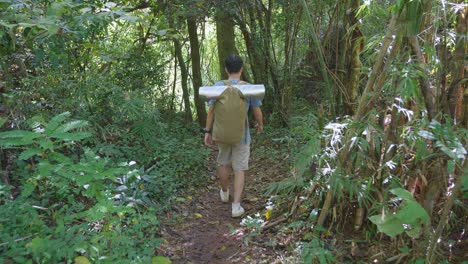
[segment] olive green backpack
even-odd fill
[[[246,120],[246,98],[240,90],[232,86],[232,82],[228,80],[223,82],[227,87],[217,100],[214,106],[214,117],[213,136],[213,140],[220,143],[229,144],[236,144],[240,143],[243,137]],[[237,84],[241,85],[246,83],[241,81]]]

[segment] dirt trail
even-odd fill
[[[244,227],[240,226],[241,218],[231,218],[231,203],[222,203],[219,196],[218,182],[215,178],[215,158],[216,152],[214,152],[210,161],[212,179],[207,182],[207,186],[185,195],[173,210],[173,214],[167,219],[173,219],[164,223],[163,237],[166,241],[162,248],[162,254],[171,259],[173,263],[273,263],[274,253],[267,249],[259,243],[250,243],[247,247],[243,241],[246,236]],[[245,215],[252,215],[263,209],[265,205],[265,199],[261,195],[267,183],[271,182],[271,178],[265,171],[271,171],[271,165],[280,167],[282,164],[273,165],[260,162],[253,156],[250,163],[250,169],[246,175],[244,195],[242,204],[246,211]],[[265,166],[270,166],[269,170],[265,170]],[[232,179],[230,188],[232,191]],[[282,171],[278,168],[277,172]]]

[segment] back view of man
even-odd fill
[[[255,118],[257,131],[260,134],[263,130],[263,116],[260,108],[261,104],[261,100],[251,97],[245,97],[245,113],[239,112],[239,116],[245,117],[245,124],[242,138],[239,143],[229,144],[220,142],[216,142],[219,150],[217,161],[219,165],[217,173],[220,181],[220,197],[223,202],[229,202],[229,176],[232,170],[234,171],[234,193],[232,205],[232,217],[239,217],[243,215],[245,209],[240,205],[244,186],[245,171],[248,170],[248,165],[250,153],[250,143],[251,139],[250,135],[247,111],[251,109]],[[229,77],[228,81],[218,81],[215,85],[228,85],[243,84],[240,80],[243,69],[243,62],[241,58],[234,54],[230,54],[225,61],[225,69]],[[213,139],[212,135],[214,122],[216,118],[215,112],[216,102],[215,98],[208,101],[209,108],[206,125],[204,143],[210,147],[213,143]]]

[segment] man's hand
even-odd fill
[[[205,133],[205,137],[204,140],[205,146],[211,147],[213,145],[212,134],[210,133]]]
[[[256,127],[257,133],[260,134],[263,132],[263,125],[258,123],[257,123],[255,127]]]
[[[256,129],[258,134],[262,133],[263,131],[263,115],[261,110],[260,107],[255,107],[254,109],[253,107],[253,112],[256,122]]]

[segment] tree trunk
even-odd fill
[[[143,34],[144,29],[142,25],[141,28],[142,32],[142,36],[140,40],[140,45],[139,56],[143,56],[144,51],[145,51],[148,40],[149,39],[152,26],[155,20],[154,16],[151,20],[149,25],[145,33]]]
[[[192,115],[190,103],[190,98],[188,86],[187,81],[188,83],[188,72],[186,64],[184,60],[182,50],[182,46],[179,40],[175,36],[172,40],[174,45],[175,53],[179,66],[181,74],[181,83],[183,94],[183,98],[185,117],[186,122],[192,121]],[[175,29],[175,25],[169,5],[167,9],[166,15],[168,22],[169,27]]]
[[[200,64],[200,60],[199,43],[195,18],[190,16],[187,18],[187,22],[190,44],[191,56],[192,76],[192,80],[194,92],[194,99],[196,108],[197,116],[197,120],[200,126],[204,127],[206,123],[206,119],[207,115],[204,103],[199,97],[199,89],[202,85],[202,80]]]
[[[262,61],[262,56],[259,52],[258,43],[256,42],[256,38],[254,30],[256,30],[256,24],[254,20],[249,24],[250,32],[247,28],[247,21],[243,20],[239,22],[239,26],[241,30],[244,39],[248,54],[250,63],[250,68],[251,68],[254,80],[256,83],[267,84],[266,71],[265,64],[263,60]]]
[[[181,44],[180,44],[179,40],[175,39],[173,41],[176,52],[177,58],[181,73],[181,83],[183,94],[183,95],[185,118],[186,121],[192,121],[192,115],[190,103],[190,99],[187,82],[188,82],[188,71],[183,57]]]
[[[178,66],[177,61],[177,53],[174,47],[174,54],[173,58],[174,64],[173,72],[174,70],[173,79],[172,88],[171,99],[170,110],[174,110],[175,108],[176,91],[177,75],[177,70]]]
[[[223,79],[227,79],[228,76],[225,70],[224,60],[228,55],[233,53],[237,53],[235,46],[235,42],[234,25],[232,17],[223,9],[221,7],[217,12],[215,17],[216,23],[216,31],[218,51],[219,64],[220,78]]]

